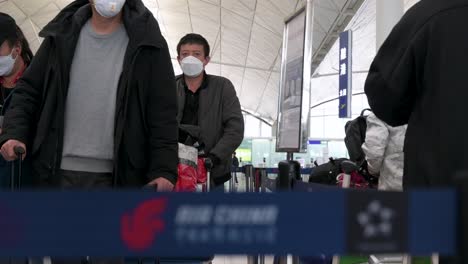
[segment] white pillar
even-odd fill
[[[404,13],[404,0],[376,0],[376,50],[378,51],[383,43],[386,39],[395,25],[399,22]]]

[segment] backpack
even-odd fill
[[[342,184],[343,178],[339,176],[342,173],[346,173],[350,174],[351,178],[350,187],[360,189],[375,188],[377,185],[377,178],[374,177],[367,172],[366,161],[360,167],[353,162],[348,159],[343,158],[337,159],[330,158],[330,161],[326,163],[320,165],[316,164],[316,167],[313,168],[309,177],[309,183],[314,183],[328,185],[336,185],[341,186]]]
[[[337,177],[341,172],[341,163],[347,159],[343,158],[337,159],[330,158],[328,162],[320,165],[316,164],[316,167],[312,170],[310,175],[309,178],[309,182],[314,183],[316,183],[328,185],[336,185],[337,181]]]
[[[365,159],[365,155],[362,149],[362,145],[365,141],[367,126],[367,115],[364,115],[365,111],[372,111],[369,109],[365,109],[361,112],[360,116],[353,120],[347,122],[345,126],[345,138],[344,140],[349,154],[350,160],[354,162],[359,165],[363,163]]]

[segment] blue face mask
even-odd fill
[[[18,56],[15,58],[13,58],[13,49],[12,52],[11,51],[10,55],[4,56],[0,56],[0,76],[8,76],[12,73],[16,60]]]
[[[102,16],[108,18],[110,18],[114,17],[120,13],[126,1],[127,0],[94,0],[94,4],[97,12]]]

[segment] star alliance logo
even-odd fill
[[[370,239],[383,236],[386,237],[391,237],[393,228],[392,219],[394,219],[395,215],[394,211],[391,208],[384,207],[379,201],[375,200],[370,203],[365,211],[361,212],[357,215],[357,220],[363,230],[363,234],[366,239]]]

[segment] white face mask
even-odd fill
[[[13,58],[13,49],[12,52],[11,51],[10,55],[4,56],[0,56],[0,76],[7,76],[11,74],[13,70],[16,60],[19,57]]]
[[[188,56],[181,61],[181,66],[182,70],[186,76],[191,77],[197,77],[202,73],[204,69],[203,62],[196,58],[192,56]]]
[[[102,16],[107,18],[111,18],[114,17],[120,13],[126,1],[127,0],[94,0],[95,7],[97,12]]]

